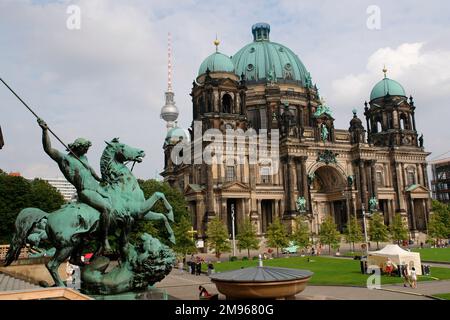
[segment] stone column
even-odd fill
[[[423,178],[425,183],[424,184],[425,187],[429,189],[430,189],[429,186],[428,174],[427,169],[427,164],[425,163],[422,164]]]
[[[392,225],[393,221],[394,213],[394,209],[393,200],[388,200],[388,217],[389,225]]]
[[[275,213],[274,218],[280,218],[279,207],[279,200],[274,200],[274,209]]]
[[[310,212],[311,214],[310,202],[311,202],[309,190],[308,180],[308,176],[306,166],[307,157],[306,156],[300,158],[301,164],[301,175],[296,178],[300,180],[301,180],[301,185],[302,185],[301,189],[299,189],[300,194],[306,199],[306,210]]]
[[[196,215],[197,233],[199,237],[203,237],[205,235],[206,225],[203,224],[205,212],[204,200],[203,199],[198,199],[196,203]]]
[[[401,167],[399,163],[398,162],[394,162],[395,169],[395,173],[394,186],[396,191],[397,201],[397,211],[401,211],[404,212],[405,210],[404,206],[404,202],[402,198],[403,194],[402,190],[403,190],[402,176]]]
[[[370,161],[371,171],[372,189],[372,195],[378,199],[378,186],[376,176],[376,160],[372,160],[373,161]]]
[[[416,224],[416,220],[414,206],[414,202],[413,197],[412,199],[410,195],[410,208],[411,206],[410,212],[412,227],[413,230],[411,231],[416,231],[417,229]]]
[[[228,222],[227,199],[222,197],[220,203],[220,209],[221,215],[220,213],[221,219],[226,226],[228,226]],[[230,232],[232,231],[230,230],[229,230]]]
[[[207,165],[207,208],[208,220],[209,220],[213,219],[215,215],[214,204],[214,197],[213,182],[212,165]]]
[[[416,165],[416,170],[418,174],[418,180],[417,184],[419,184],[423,186],[425,186],[425,184],[423,176],[422,166],[419,164]]]
[[[428,217],[427,210],[427,206],[426,202],[428,202],[424,199],[422,200],[423,212],[425,227],[425,229],[428,230],[428,226],[427,215]]]
[[[295,163],[294,158],[290,157],[289,156],[288,163],[288,182],[289,202],[289,206],[288,211],[289,209],[289,214],[293,216],[296,214],[296,207],[295,186],[296,183],[295,178]]]
[[[368,209],[367,204],[367,187],[366,172],[364,166],[364,162],[361,158],[359,161],[360,185],[360,192],[361,202],[364,206],[366,210]]]

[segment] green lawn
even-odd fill
[[[303,269],[312,271],[314,274],[309,284],[318,285],[331,285],[354,286],[366,286],[368,276],[360,273],[360,262],[355,260],[330,258],[324,257],[312,257],[310,262],[307,261],[307,257],[291,257],[263,261],[265,266],[275,266],[279,267]],[[258,261],[236,261],[234,262],[224,262],[214,264],[216,272],[221,272],[250,267],[254,267],[258,265]],[[450,279],[450,268],[432,268],[431,271],[434,278],[443,279]],[[386,284],[403,283],[402,278],[396,277],[382,276],[381,285]],[[419,281],[435,280],[430,277],[424,276],[419,278]]]
[[[423,249],[416,249],[412,250],[415,252],[419,252],[421,255],[421,260],[424,261],[448,262],[450,262],[450,248],[425,248]]]
[[[450,300],[450,293],[446,293],[448,294],[434,294],[433,296],[447,300]]]

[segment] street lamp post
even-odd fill
[[[233,251],[233,256],[236,256],[236,248],[235,231],[235,217],[234,204],[231,204],[231,209],[232,227],[232,233]]]
[[[365,207],[363,203],[362,208],[363,221],[364,229],[364,233],[366,248],[366,256],[367,258],[369,253],[368,246],[368,240],[367,231],[366,218]]]

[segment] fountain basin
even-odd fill
[[[219,292],[226,296],[229,299],[290,299],[305,290],[306,286],[313,274],[312,272],[305,270],[271,267],[256,267],[215,274],[210,276],[211,280],[216,286]]]

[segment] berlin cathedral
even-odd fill
[[[363,213],[377,211],[383,214],[386,226],[392,224],[395,215],[400,214],[413,239],[417,239],[426,231],[431,205],[426,158],[429,154],[424,150],[423,137],[419,137],[416,128],[414,99],[408,96],[400,83],[388,78],[386,74],[372,89],[369,102],[365,102],[363,117],[354,110],[347,129],[335,129],[333,113],[320,96],[311,76],[297,55],[287,47],[270,40],[270,26],[264,22],[252,26],[253,41],[246,45],[231,57],[217,50],[202,62],[191,90],[193,121],[201,121],[203,130],[213,128],[224,131],[228,128],[247,130],[279,130],[279,167],[277,172],[269,174],[263,170],[264,163],[244,163],[232,165],[224,161],[211,164],[174,164],[170,156],[175,145],[183,140],[193,144],[193,130],[183,130],[174,123],[178,115],[170,88],[166,94],[166,103],[160,116],[168,122],[168,132],[164,143],[165,167],[161,174],[166,182],[182,191],[188,203],[194,228],[199,238],[204,238],[210,220],[218,215],[231,233],[233,216],[236,220],[236,234],[243,219],[249,218],[255,226],[259,236],[264,237],[269,224],[277,217],[291,230],[295,217],[302,214],[309,218],[311,233],[318,234],[321,223],[326,216],[332,216],[341,233],[352,216],[362,221]],[[248,143],[243,146],[248,160]],[[302,211],[297,207],[302,202]]]

